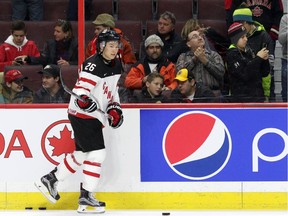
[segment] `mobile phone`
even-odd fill
[[[23,63],[22,59],[16,59],[15,61],[20,64],[24,64]]]

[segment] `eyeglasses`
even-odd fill
[[[203,38],[204,36],[204,34],[201,34],[197,35],[199,34],[196,34],[192,35],[189,39],[188,37],[188,41],[190,41],[196,39]]]

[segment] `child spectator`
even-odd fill
[[[70,94],[66,93],[61,84],[60,77],[60,70],[59,66],[55,65],[47,65],[43,70],[38,72],[38,73],[42,75],[42,85],[40,89],[35,92],[34,96],[33,103],[68,103],[70,99]]]
[[[231,92],[232,102],[264,102],[264,92],[262,86],[262,77],[268,75],[270,68],[268,58],[269,52],[266,48],[262,48],[256,55],[248,48],[246,47],[247,43],[246,30],[243,24],[238,22],[234,22],[228,29],[228,34],[231,40],[232,44],[229,49],[227,53],[227,68],[231,83]]]
[[[143,87],[142,91],[138,91],[134,92],[134,98],[129,102],[140,103],[161,103],[167,101],[167,98],[162,94],[162,90],[164,85],[164,78],[161,74],[157,73],[151,73],[147,76],[147,80],[144,87]]]
[[[18,104],[25,103],[32,103],[33,99],[33,92],[25,86],[23,85],[24,81],[24,79],[28,79],[29,78],[23,76],[21,72],[18,70],[10,70],[5,73],[4,77],[4,81],[2,84],[3,90],[2,88],[2,93],[4,100],[5,103],[14,103]]]
[[[24,63],[21,58],[22,55],[27,55],[36,57],[40,57],[40,53],[34,41],[28,40],[26,36],[27,35],[27,31],[25,23],[22,21],[13,21],[11,27],[11,34],[0,47],[0,71],[4,72],[4,67],[10,65],[21,66],[19,65],[25,64]]]

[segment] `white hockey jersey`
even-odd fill
[[[81,69],[79,73],[79,77],[72,91],[79,95],[84,95],[88,96],[97,103],[97,108],[102,110],[102,111],[106,112],[107,106],[112,102],[116,102],[120,103],[117,84],[121,74],[121,65],[118,59],[113,60],[110,64],[105,64],[101,55],[96,54],[90,57],[82,64]],[[75,103],[76,98],[72,94],[68,108],[68,113],[72,115],[76,116],[80,118],[97,118],[105,127],[107,120],[103,113],[96,111],[90,113],[86,112],[78,107]]]

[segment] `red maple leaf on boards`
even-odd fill
[[[68,130],[67,126],[66,125],[62,131],[60,131],[60,136],[59,140],[57,137],[54,136],[47,139],[49,140],[51,146],[54,147],[53,151],[52,156],[59,156],[63,154],[66,154],[71,153],[74,151],[75,147],[74,139],[71,138],[71,134],[72,132]]]

